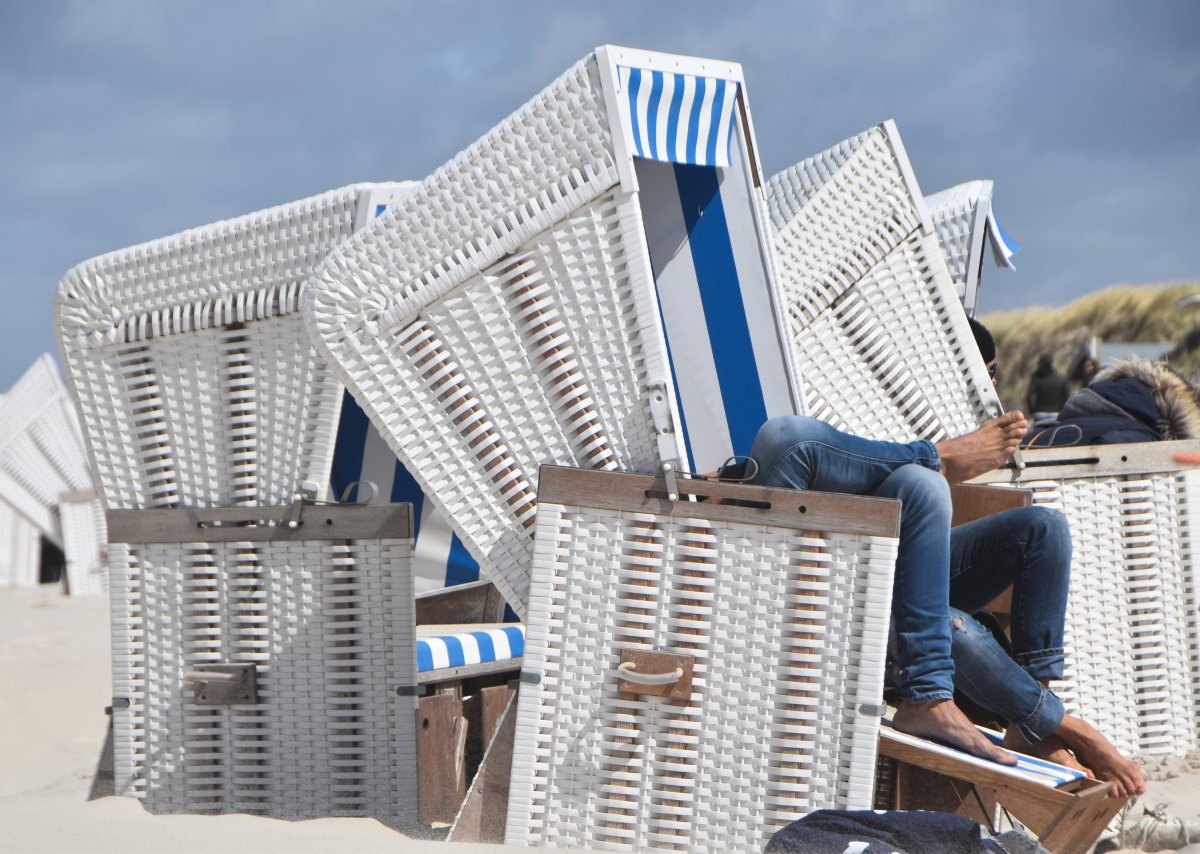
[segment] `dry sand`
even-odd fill
[[[150,815],[135,799],[110,797],[87,800],[108,727],[104,709],[111,700],[107,599],[102,596],[69,598],[50,588],[0,588],[0,852],[31,854],[42,852],[107,854],[180,854],[219,852],[301,854],[440,851],[449,854],[497,851],[497,846],[456,844],[409,838],[371,819],[343,818],[293,822],[243,815],[204,816]]]
[[[400,852],[496,852],[497,846],[459,845],[406,837],[370,819],[332,819],[292,822],[242,815],[206,816],[158,816],[147,813],[135,799],[110,797],[87,800],[108,724],[103,710],[110,700],[108,601],[103,597],[64,597],[54,588],[0,588],[0,852],[87,852],[93,854],[182,854],[220,851],[289,854]],[[1152,763],[1148,769],[1154,781],[1142,803],[1151,806],[1165,802],[1174,817],[1200,821],[1200,757]],[[1200,854],[1200,844],[1182,850]]]

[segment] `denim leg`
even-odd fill
[[[1046,688],[1008,655],[986,628],[966,613],[952,608],[950,616],[955,686],[975,702],[996,714],[1006,722],[1016,725],[1027,741],[1035,743],[1057,731],[1064,716],[1064,708],[1060,699]]]
[[[760,466],[754,482],[764,485],[856,494],[872,494],[889,475],[901,466],[915,463],[937,472],[940,467],[940,459],[933,444],[925,440],[904,443],[870,440],[845,433],[821,421],[804,416],[781,416],[767,420],[756,435],[750,455]]]
[[[1009,585],[1013,584],[1011,635],[1014,658],[1036,680],[1062,679],[1064,659],[1064,627],[1071,557],[1070,531],[1062,513],[1042,506],[1008,510],[958,527],[951,532],[951,554],[950,605],[970,614],[982,609]]]
[[[750,455],[760,464],[756,482],[764,485],[899,498],[903,502],[893,597],[894,646],[897,652],[901,696],[910,703],[952,698],[953,670],[947,619],[949,571],[950,500],[947,482],[938,472],[941,463],[935,447],[926,440],[903,443],[870,440],[844,433],[818,420],[802,416],[785,416],[769,420],[758,432]]]
[[[948,483],[940,474],[917,465],[905,465],[893,472],[872,494],[878,497],[895,498],[902,500],[900,531],[892,600],[892,644],[898,669],[898,686],[902,699],[916,703],[952,698],[954,668],[947,617],[949,602],[949,535],[952,510]]]

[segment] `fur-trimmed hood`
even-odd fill
[[[1090,388],[1101,387],[1104,382],[1131,378],[1136,379],[1151,390],[1157,407],[1159,416],[1156,426],[1163,440],[1200,438],[1200,406],[1197,402],[1197,388],[1168,364],[1132,358],[1117,361],[1096,375]]]

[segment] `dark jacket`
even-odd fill
[[[1195,393],[1187,381],[1167,364],[1131,359],[1117,362],[1097,375],[1092,384],[1071,396],[1053,423],[1038,426],[1026,439],[1026,446],[1089,444],[1108,444],[1194,438],[1200,437],[1200,410]]]

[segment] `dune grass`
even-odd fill
[[[1200,293],[1199,282],[1166,285],[1112,286],[1085,296],[1063,307],[1037,307],[980,315],[979,319],[992,331],[997,343],[999,372],[997,385],[1006,408],[1022,408],[1029,377],[1040,353],[1051,353],[1059,370],[1065,373],[1091,339],[1126,342],[1174,342],[1176,346],[1166,359],[1188,374],[1200,369],[1200,305],[1181,307],[1177,304],[1183,298]]]

